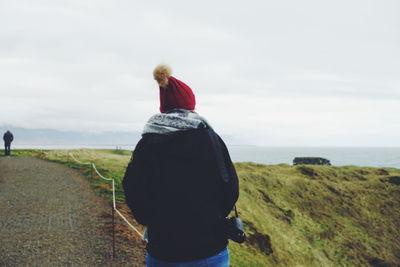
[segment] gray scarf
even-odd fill
[[[195,112],[193,111],[182,109],[174,109],[165,113],[153,115],[148,121],[145,126],[142,134],[156,133],[157,134],[163,134],[165,135],[174,133],[180,131],[185,131],[189,130],[207,128],[211,128],[206,120]]]

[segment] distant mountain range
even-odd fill
[[[141,137],[141,132],[111,132],[89,133],[74,131],[60,131],[52,129],[31,129],[19,127],[7,126],[0,126],[0,131],[1,137],[8,129],[13,133],[14,137],[13,145],[23,146],[26,145],[41,145],[45,146],[60,145],[82,145],[105,146],[135,146]],[[239,144],[240,142],[234,136],[226,135],[221,136],[227,144]]]
[[[52,129],[30,129],[18,127],[6,126],[0,126],[0,130],[1,136],[8,129],[14,134],[14,144],[21,145],[77,145],[85,144],[86,145],[134,145],[141,139],[141,133],[137,132],[113,132],[91,133],[86,133],[71,131],[60,131]]]

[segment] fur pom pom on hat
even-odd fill
[[[194,110],[196,102],[193,92],[190,87],[183,82],[171,76],[172,71],[170,67],[166,65],[158,65],[153,72],[154,79],[156,80],[160,86],[160,112],[164,113],[170,110],[178,108],[183,109],[190,110]]]

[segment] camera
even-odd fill
[[[230,218],[226,218],[225,221],[226,237],[231,240],[238,243],[242,243],[246,240],[246,236],[243,230],[243,223],[241,219],[237,217],[232,217]]]

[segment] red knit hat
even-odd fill
[[[181,81],[169,75],[168,80],[168,84],[166,88],[160,87],[160,110],[162,114],[172,109],[178,108],[190,110],[194,110],[196,102],[195,100],[195,96],[192,91],[190,87]]]

